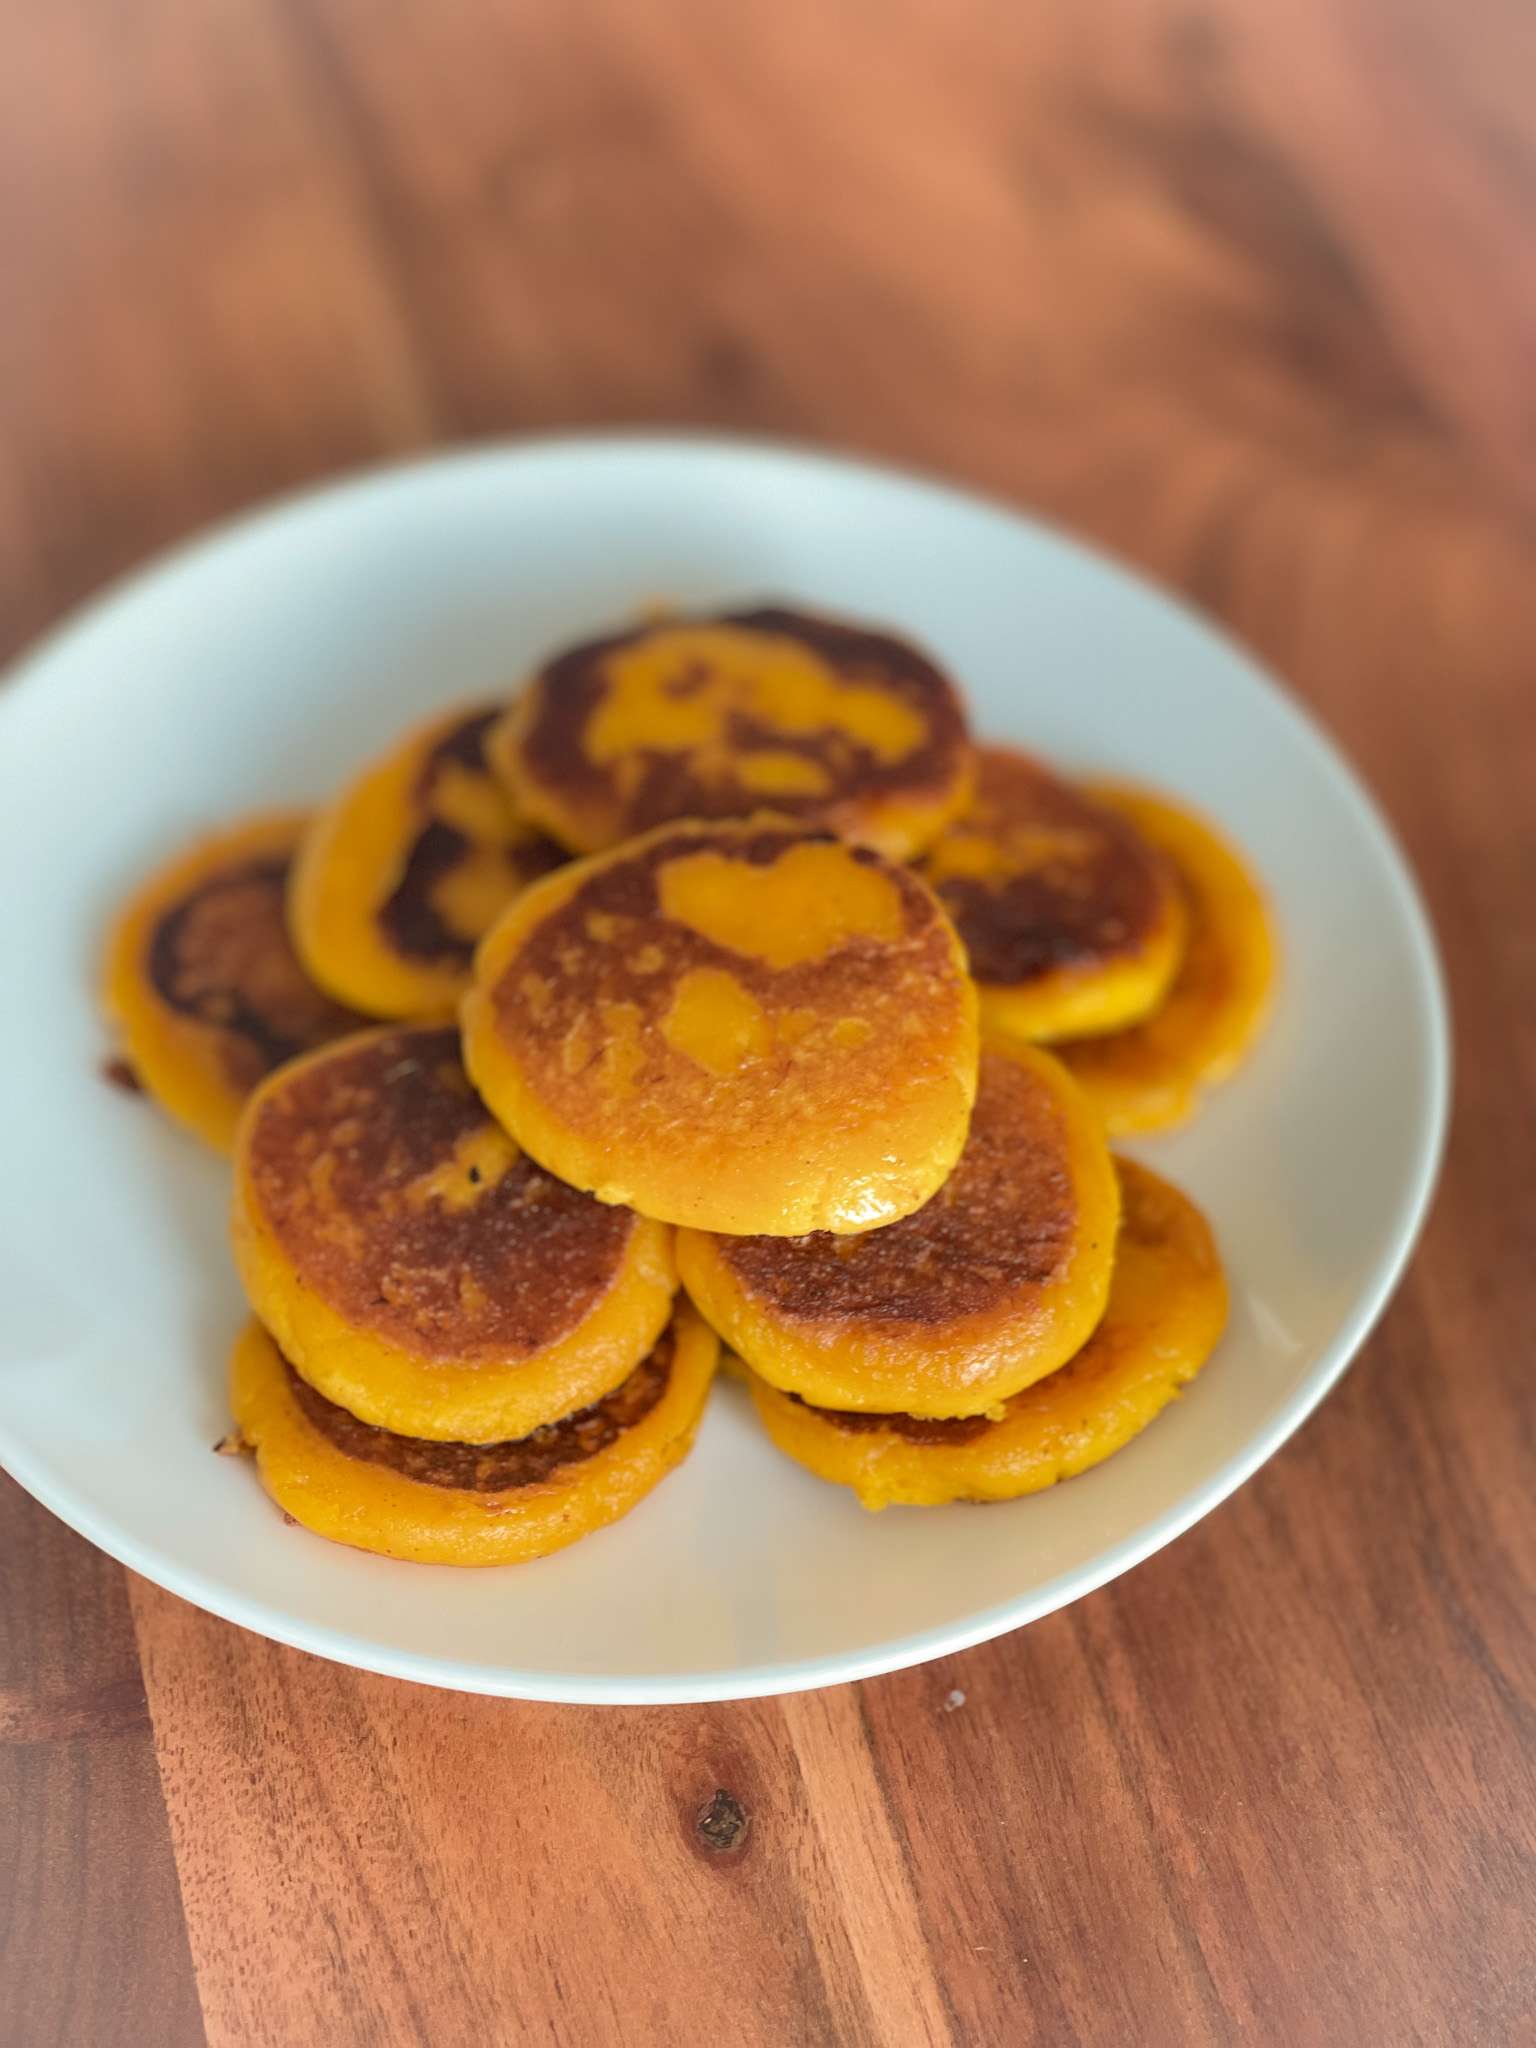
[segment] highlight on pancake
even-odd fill
[[[1169,792],[1073,772],[970,731],[963,678],[888,624],[757,603],[715,614],[600,621],[486,702],[438,704],[409,732],[359,730],[354,773],[315,811],[218,818],[126,900],[105,945],[101,991],[119,1076],[231,1163],[231,1243],[250,1315],[228,1334],[230,1485],[260,1483],[271,1497],[273,1542],[321,1537],[407,1561],[466,1567],[525,1563],[631,1515],[691,1453],[710,1399],[741,1401],[778,1451],[871,1510],[1018,1499],[1110,1459],[1189,1386],[1218,1345],[1228,1306],[1217,1219],[1111,1141],[1170,1130],[1203,1113],[1264,1027],[1277,953],[1263,887],[1239,848]]]

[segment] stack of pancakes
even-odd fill
[[[505,705],[465,706],[408,735],[313,818],[259,818],[204,842],[157,875],[126,910],[112,941],[107,995],[126,1057],[149,1092],[235,1159],[234,1245],[254,1319],[234,1350],[235,1437],[287,1513],[321,1534],[400,1557],[480,1565],[541,1555],[625,1514],[690,1448],[724,1338],[745,1368],[757,1414],[782,1450],[870,1505],[1012,1498],[1097,1463],[1141,1429],[1210,1356],[1226,1314],[1222,1267],[1200,1212],[1146,1167],[1110,1157],[1108,1136],[1178,1123],[1253,1041],[1273,972],[1262,897],[1238,857],[1190,813],[1140,791],[1071,785],[1028,755],[972,745],[956,685],[929,656],[891,634],[782,609],[650,622],[557,654]]]

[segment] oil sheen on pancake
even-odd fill
[[[1010,1398],[997,1416],[948,1421],[810,1406],[754,1377],[751,1393],[760,1418],[778,1446],[822,1478],[852,1487],[866,1508],[1010,1499],[1042,1489],[1102,1462],[1146,1427],[1208,1361],[1226,1320],[1227,1292],[1221,1262],[1207,1223],[1191,1201],[1148,1169],[1121,1159],[1122,1217],[1113,1280],[1104,1317],[1069,1363]]]
[[[458,709],[414,730],[355,779],[315,818],[296,863],[289,910],[295,942],[314,979],[356,1009],[377,1017],[425,1016],[450,1012],[468,982],[475,943],[520,889],[561,862],[563,851],[523,820],[485,758],[485,738],[505,707],[496,703]]]
[[[671,1234],[660,1225],[595,1201],[544,1172],[491,1120],[468,1084],[452,1027],[395,1027],[363,1033],[287,1069],[253,1099],[237,1140],[234,1241],[247,1295],[293,1365],[319,1392],[365,1421],[406,1436],[480,1442],[522,1435],[610,1392],[647,1352],[667,1320],[675,1287]]]
[[[1123,813],[1101,805],[1023,753],[991,746],[981,751],[975,793],[964,811],[929,850],[920,868],[957,923],[979,986],[983,1022],[1030,1040],[1053,1041],[1120,1029],[1151,1012],[1166,994],[1183,952],[1186,908],[1171,865]]]
[[[1106,785],[1095,792],[1099,801],[1120,811],[1144,838],[1159,849],[1177,875],[1187,906],[1188,938],[1180,966],[1165,1000],[1149,1018],[1122,1031],[1063,1044],[1056,1050],[1098,1106],[1112,1136],[1168,1129],[1192,1116],[1204,1092],[1230,1077],[1257,1040],[1268,1015],[1276,972],[1276,944],[1264,893],[1246,861],[1200,817],[1148,792]]]
[[[686,1454],[692,1442],[719,1352],[713,1335],[684,1304],[644,1358],[606,1396],[518,1438],[484,1443],[420,1440],[367,1425],[317,1392],[293,1367],[258,1321],[251,1321],[236,1345],[231,1365],[232,1405],[241,1445],[255,1453],[262,1482],[278,1504],[305,1527],[328,1538],[402,1559],[466,1566],[519,1562],[559,1549],[630,1511]]]
[[[763,608],[710,617],[658,619],[563,651],[536,673],[492,741],[492,753],[523,811],[569,848],[588,853],[678,817],[740,817],[769,807],[877,846],[895,858],[907,858],[933,837],[966,796],[972,767],[963,709],[953,682],[925,653],[894,635],[785,608]]]
[[[778,819],[672,825],[550,876],[521,896],[483,944],[463,1013],[466,1062],[485,1101],[516,1140],[560,1178],[663,1220],[728,1232],[861,1231],[910,1212],[937,1191],[961,1150],[974,1092],[977,1056],[974,995],[953,929],[923,884],[873,851]]]
[[[1118,1203],[1115,1178],[1098,1120],[1065,1072],[1048,1054],[1021,1044],[982,1051],[979,1088],[965,1151],[943,1188],[917,1213],[850,1241],[819,1233],[792,1238],[726,1237],[685,1230],[678,1243],[679,1269],[689,1294],[729,1347],[769,1383],[822,1405],[947,1417],[981,1414],[1064,1363],[1083,1343],[1102,1313],[1110,1282]]]
[[[300,965],[287,933],[284,904],[291,863],[307,820],[299,813],[255,816],[203,839],[151,876],[120,914],[106,949],[105,1004],[128,1067],[147,1091],[179,1120],[221,1151],[229,1150],[245,1099],[260,1081],[281,1063],[355,1028],[363,1021],[317,988]]]

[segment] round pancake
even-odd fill
[[[552,875],[525,892],[483,943],[463,1013],[466,1063],[486,1103],[522,1146],[562,1179],[666,1221],[731,1232],[860,1231],[910,1212],[940,1187],[962,1147],[976,1080],[975,1002],[955,934],[928,889],[875,852],[773,817],[751,820],[674,824]]]
[[[1209,1359],[1227,1318],[1227,1290],[1219,1256],[1204,1217],[1179,1191],[1142,1166],[1118,1160],[1124,1206],[1113,1281],[1104,1318],[1071,1361],[1008,1400],[999,1416],[945,1420],[810,1407],[754,1376],[751,1392],[761,1420],[778,1447],[824,1479],[852,1487],[866,1508],[1011,1499],[1049,1486],[1105,1460],[1147,1426]]]
[[[298,812],[256,815],[198,841],[150,877],[122,910],[108,938],[103,1000],[125,1059],[138,1081],[174,1117],[222,1152],[230,1149],[243,1104],[253,1088],[281,1063],[358,1027],[362,1020],[320,991],[305,974],[288,939],[284,907],[291,862],[308,819]]]
[[[1188,938],[1182,962],[1166,999],[1152,1016],[1123,1032],[1059,1045],[1056,1050],[1098,1105],[1112,1136],[1170,1129],[1192,1115],[1201,1093],[1230,1076],[1257,1038],[1268,1014],[1276,971],[1276,950],[1271,922],[1260,885],[1241,857],[1206,823],[1187,810],[1145,792],[1104,785],[1095,791],[1098,800],[1119,810],[1169,860],[1179,878],[1188,907]]]
[[[877,846],[894,858],[907,858],[933,837],[966,797],[972,766],[963,708],[951,679],[911,643],[867,628],[779,607],[707,617],[659,619],[563,651],[537,672],[492,739],[492,752],[520,807],[557,839],[577,852],[592,852],[671,819],[743,817],[767,807]]]
[[[965,1151],[943,1188],[916,1214],[850,1241],[828,1236],[727,1238],[688,1230],[680,1234],[677,1259],[686,1290],[728,1346],[770,1383],[822,1405],[947,1417],[983,1413],[1065,1362],[1084,1342],[1103,1310],[1110,1283],[1118,1205],[1116,1180],[1098,1119],[1057,1061],[1034,1047],[987,1047],[982,1051],[978,1092]]]
[[[1185,905],[1171,866],[1123,814],[1094,801],[1022,752],[991,746],[980,751],[976,791],[964,812],[928,851],[919,868],[945,904],[963,939],[979,989],[983,1023],[1031,1040],[1051,1041],[1117,1030],[1150,1013],[1168,992],[1185,944]]]
[[[306,1528],[333,1541],[411,1561],[466,1566],[508,1564],[550,1554],[628,1513],[689,1452],[706,1399],[718,1354],[715,1338],[684,1303],[643,1361],[603,1399],[518,1439],[488,1444],[429,1442],[389,1432],[359,1421],[306,1384],[258,1322],[248,1323],[230,1361],[232,1407],[242,1447],[254,1451],[262,1484],[280,1507]]]
[[[284,1069],[253,1097],[237,1136],[233,1239],[248,1300],[294,1366],[318,1391],[368,1423],[408,1436],[477,1442],[520,1436],[610,1392],[647,1352],[668,1319],[676,1283],[670,1231],[631,1212],[599,1204],[546,1174],[487,1116],[464,1075],[452,1026],[372,1029]]]
[[[296,948],[316,982],[359,1011],[386,1018],[449,1014],[468,983],[475,944],[520,889],[564,860],[563,851],[522,819],[485,759],[485,738],[505,708],[501,703],[457,709],[411,731],[317,814],[298,854],[289,897],[290,924]]]

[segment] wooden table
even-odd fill
[[[339,2043],[559,2044],[1510,2043],[1535,2039],[1531,1388],[1536,1300],[1536,131],[1536,17],[1522,0],[1034,0],[780,0],[771,8],[692,0],[49,0],[0,28],[0,632],[15,647],[111,575],[222,512],[346,465],[474,436],[583,421],[709,422],[825,440],[923,464],[1044,509],[1189,592],[1280,668],[1360,761],[1408,841],[1436,912],[1458,1007],[1458,1112],[1441,1197],[1414,1272],[1344,1387],[1238,1498],[1130,1577],[1013,1638],[907,1675],[773,1704],[594,1712],[454,1697],[347,1672],[245,1635],[124,1574],[4,1482],[0,1670],[0,2038],[11,2048]]]

